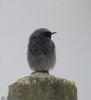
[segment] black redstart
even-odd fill
[[[45,28],[40,28],[36,30],[32,33],[32,34],[29,39],[28,47],[27,56],[28,63],[30,67],[34,72],[32,73],[40,72],[45,73],[49,73],[49,70],[53,68],[55,64],[56,58],[55,48],[55,44],[54,43],[51,39],[52,34],[54,34],[57,32],[52,32],[49,30]]]

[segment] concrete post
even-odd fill
[[[24,77],[24,78],[18,80],[18,81],[11,85],[9,87],[8,100],[77,100],[77,89],[74,83],[66,80],[64,79],[57,78],[51,75],[40,73],[35,73],[37,74],[33,74],[29,76]]]

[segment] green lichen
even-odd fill
[[[36,74],[29,76],[28,76],[19,80],[13,84],[11,86],[10,84],[9,91],[9,98],[8,100],[77,100],[77,90],[75,84],[72,84],[71,82],[64,79],[60,79],[55,77],[51,75],[46,74],[42,74],[38,73],[40,74]],[[14,99],[9,99],[11,98],[12,98]]]
[[[77,90],[76,86],[71,84],[69,87],[69,88],[72,94],[73,93],[75,96],[77,94]]]

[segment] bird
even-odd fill
[[[54,67],[56,60],[56,56],[55,45],[51,38],[52,35],[58,32],[51,32],[49,29],[45,28],[40,28],[38,29],[37,29],[30,35],[28,44],[27,55],[27,59],[29,66],[33,71],[33,74],[38,72],[45,73],[49,74],[49,71],[54,68]]]

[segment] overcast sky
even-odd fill
[[[91,77],[90,79],[91,73],[91,0],[0,0],[0,97],[4,95],[7,95],[8,91],[8,86],[13,83],[18,79],[30,74],[31,72],[30,68],[28,66],[26,58],[27,47],[28,39],[32,32],[36,29],[41,27],[45,27],[51,30],[52,31],[57,31],[58,33],[53,36],[52,39],[55,43],[56,47],[57,59],[55,67],[50,73],[53,75],[75,81],[78,89],[78,96],[79,100],[91,100]]]

